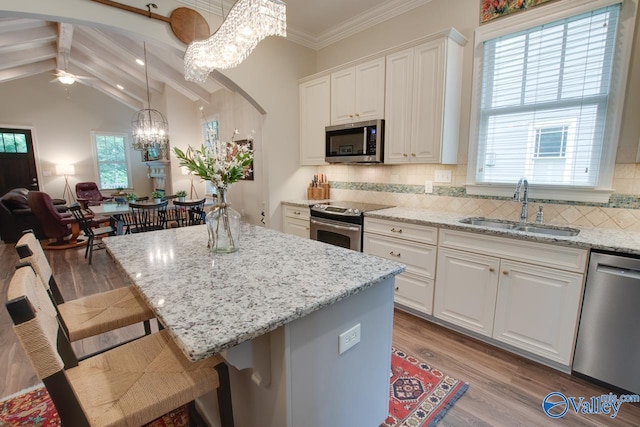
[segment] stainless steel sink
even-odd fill
[[[461,223],[486,227],[491,228],[507,230],[518,231],[556,236],[567,236],[569,237],[578,235],[581,230],[572,228],[551,226],[538,224],[525,224],[514,221],[494,219],[490,219],[482,217],[471,217],[460,220]]]
[[[511,221],[494,219],[490,219],[473,217],[474,218],[466,218],[459,221],[462,223],[467,224],[487,227],[491,228],[508,229],[513,229],[517,227],[517,223]]]

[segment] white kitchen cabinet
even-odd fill
[[[437,243],[437,228],[418,225],[401,223],[365,217],[364,226],[363,251],[366,253],[401,262],[406,265],[406,271],[396,277],[394,301],[399,304],[425,314],[431,314],[433,306],[433,293],[436,261]]]
[[[437,275],[434,302],[434,316],[464,328],[486,336],[492,336],[498,283],[498,272],[500,260],[497,258],[440,247],[438,251]]]
[[[581,249],[446,229],[440,229],[434,303],[434,316],[450,323],[496,340],[567,367],[571,365],[572,356],[577,329],[588,251]]]
[[[493,335],[495,339],[566,365],[571,363],[582,293],[583,275],[550,269],[538,266],[503,260],[500,267],[501,272],[498,287]]]
[[[331,109],[331,124],[335,125],[384,118],[385,98],[385,57],[381,58],[331,73]]]
[[[283,232],[286,233],[309,239],[310,237],[310,209],[287,205],[283,205]]]
[[[330,125],[330,76],[326,75],[299,85],[300,113],[300,165],[325,165],[325,127]]]
[[[445,35],[408,49],[387,55],[386,60],[385,129],[385,163],[393,164],[410,163],[432,163],[457,164],[460,99],[461,91],[463,47],[467,40],[459,33],[451,28]]]

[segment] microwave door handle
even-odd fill
[[[367,150],[368,148],[367,140],[368,132],[368,127],[366,126],[364,127],[363,138],[363,152],[364,154],[368,154]]]

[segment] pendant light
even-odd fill
[[[245,60],[259,42],[267,36],[274,35],[286,37],[286,4],[279,0],[238,0],[231,9],[225,18],[223,13],[223,22],[215,33],[205,40],[196,40],[189,44],[184,56],[185,80],[203,83],[213,69],[226,69],[235,67]]]
[[[132,118],[133,148],[139,151],[146,151],[150,149],[156,149],[161,158],[167,157],[169,138],[167,120],[163,114],[155,109],[151,109],[149,84],[147,63],[146,44],[143,42],[145,75],[147,96],[147,108],[137,111]]]

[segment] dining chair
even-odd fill
[[[233,417],[228,368],[219,354],[195,363],[187,359],[166,329],[82,360],[77,358],[53,305],[30,265],[19,265],[9,284],[6,307],[14,324],[13,328],[37,375],[44,384],[58,413],[62,425],[78,427],[125,426],[140,426],[150,422],[175,409],[188,405],[196,423],[206,425],[195,409],[194,400],[211,391],[217,391],[220,420],[222,427],[233,427]]]
[[[73,300],[65,301],[42,248],[32,232],[25,232],[16,245],[16,250],[21,262],[27,262],[31,264],[43,286],[60,314],[62,324],[68,337],[72,342],[131,325],[142,322],[145,330],[146,335],[151,333],[150,319],[155,317],[152,310],[133,286],[128,286],[94,294]]]
[[[185,202],[175,201],[173,203],[175,207],[175,218],[179,226],[189,226],[203,224],[205,215],[204,210],[205,198],[198,200]]]
[[[129,233],[135,233],[153,231],[164,229],[167,222],[167,211],[168,201],[164,201],[156,204],[142,203],[130,203],[131,213],[131,217],[133,220],[133,225],[129,227]]]
[[[85,259],[88,255],[88,263],[91,264],[92,260],[92,255],[95,245],[100,249],[105,248],[101,240],[101,236],[106,235],[115,235],[116,230],[112,226],[96,227],[93,221],[94,215],[90,210],[84,210],[79,204],[75,204],[68,208],[69,210],[74,216],[77,219],[81,229],[87,239],[88,239],[85,251]]]

